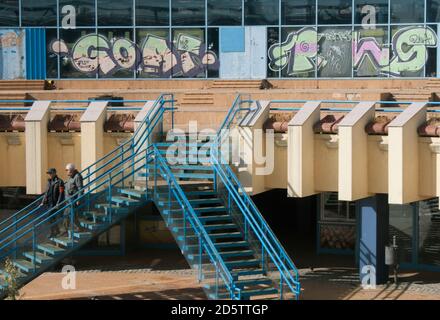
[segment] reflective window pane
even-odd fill
[[[207,41],[207,55],[205,56],[210,59],[206,59],[207,63],[208,78],[219,78],[219,69],[220,63],[219,59],[220,55],[219,50],[219,28],[208,28]]]
[[[378,26],[374,29],[366,29],[362,27],[357,27],[354,32],[353,47],[353,65],[354,77],[388,77],[389,73],[389,66],[390,56],[389,51],[388,26]]]
[[[370,25],[379,24],[388,24],[388,0],[354,0],[355,10],[355,24],[366,24]]]
[[[391,242],[395,235],[398,248],[399,263],[412,263],[412,255],[413,251],[412,247],[413,239],[414,224],[413,213],[413,207],[410,205],[394,205],[390,204],[389,207],[389,239]]]
[[[97,38],[94,29],[81,29],[60,29],[60,40],[62,40],[61,46],[65,45],[69,51],[68,53],[61,56],[60,59],[60,74],[61,78],[95,78],[97,67],[97,55],[95,50],[90,50],[88,48],[97,47]]]
[[[136,72],[137,78],[169,78],[171,75],[173,58],[172,50],[169,39],[169,28],[163,29],[136,29],[136,41],[141,53],[141,60]]]
[[[278,78],[280,75],[280,68],[277,62],[279,58],[279,54],[276,53],[280,51],[279,27],[268,27],[267,30],[267,41],[268,55],[268,59],[267,78]]]
[[[418,214],[419,218],[419,238],[418,253],[419,263],[426,265],[440,266],[440,251],[438,245],[440,242],[440,215],[438,198],[428,200],[419,202],[419,210]]]
[[[391,23],[415,23],[424,22],[424,1],[418,0],[390,0],[391,19]]]
[[[316,0],[282,0],[282,24],[287,25],[302,25],[315,24],[316,16]]]
[[[208,25],[242,25],[242,2],[235,0],[225,0],[221,1],[215,0],[208,0]]]
[[[279,5],[278,1],[268,0],[244,0],[245,12],[244,10],[245,20],[245,25],[277,25],[279,22]]]
[[[427,21],[430,22],[440,22],[440,0],[427,0],[427,11],[426,9],[427,15]]]
[[[169,25],[169,0],[154,1],[156,0],[136,0],[136,26],[165,26]]]
[[[352,0],[319,0],[318,5],[318,24],[352,24]]]
[[[192,26],[205,25],[205,0],[172,0],[172,24],[176,26]]]
[[[351,27],[320,27],[318,30],[318,37],[319,41],[318,46],[319,47],[318,58],[319,63],[318,68],[318,77],[332,78],[337,77],[352,77],[352,32]]]
[[[59,56],[56,52],[59,52],[60,52],[60,46],[56,44],[56,51],[52,49],[52,44],[56,42],[57,40],[57,30],[54,28],[50,28],[46,29],[46,46],[47,50],[46,57],[46,77],[49,78],[58,78],[58,62]]]
[[[138,63],[136,46],[133,41],[133,29],[100,29],[98,33],[98,41],[96,53],[99,63],[99,77],[104,78],[133,78]]]
[[[193,28],[189,29],[177,29],[177,28],[172,31],[172,37],[173,53],[176,57],[175,63],[173,63],[173,67],[172,76],[175,78],[202,78],[206,77],[206,65],[204,64],[206,51],[205,40],[205,29]]]
[[[0,0],[0,26],[11,26],[11,27],[20,25],[19,24],[19,1],[17,0]]]
[[[425,67],[425,76],[428,77],[437,77],[437,54],[438,50],[437,46],[432,45],[427,47],[427,61]],[[425,33],[427,34],[434,35],[434,34],[438,35],[438,26],[436,25],[428,25],[427,28],[428,28]]]
[[[57,26],[57,0],[41,0],[37,1],[33,0],[22,0],[22,26]]]
[[[95,26],[95,0],[59,0],[60,18],[60,25],[63,26],[63,17],[67,14],[68,15],[72,14],[68,6],[72,6],[75,8],[76,26]]]
[[[133,25],[133,0],[97,0],[98,8],[98,26],[129,26]]]

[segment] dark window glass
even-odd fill
[[[413,23],[424,22],[424,1],[420,0],[390,0],[391,12],[391,23]]]
[[[136,0],[136,26],[165,26],[169,25],[169,0]]]
[[[71,6],[75,7],[76,17],[76,26],[95,26],[95,0],[59,0],[60,20],[60,27],[63,23],[63,7],[71,5]]]
[[[335,77],[352,77],[352,31],[351,27],[320,27],[318,30],[318,51],[319,60],[318,71],[318,77],[332,78]]]
[[[50,28],[46,29],[46,43],[47,47],[46,62],[46,77],[49,78],[58,78],[58,61],[59,57],[57,53],[56,54],[52,48],[51,49],[53,42],[54,44],[57,39],[57,29],[53,28]],[[60,53],[60,46],[57,46],[56,51]]]
[[[173,29],[172,37],[173,53],[176,57],[176,62],[173,68],[172,76],[175,78],[202,78],[206,77],[206,68],[204,63],[206,50],[205,43],[205,29],[191,28],[193,29]]]
[[[279,2],[271,0],[244,0],[245,10],[244,14],[245,16],[245,25],[277,25],[279,22]]]
[[[352,24],[352,0],[319,0],[318,7],[318,20],[319,24]]]
[[[270,27],[268,28],[267,29],[267,48],[269,48],[269,52],[273,52],[279,48],[280,47],[279,34],[279,28],[277,27]],[[280,68],[277,64],[277,62],[272,62],[274,58],[275,59],[279,59],[279,54],[278,56],[275,52],[275,56],[268,55],[268,60],[267,77],[270,78],[278,78],[280,75],[280,71],[279,73]],[[272,57],[272,60],[269,58]]]
[[[205,25],[205,0],[172,0],[172,24],[176,26],[188,26]]]
[[[425,66],[425,76],[428,77],[437,77],[437,52],[438,50],[436,46],[428,46],[427,49],[427,62]],[[437,34],[438,36],[438,29],[437,25],[429,25],[427,27],[432,29],[433,33]]]
[[[440,22],[440,0],[427,0],[427,21],[430,22]]]
[[[375,23],[380,24],[388,24],[388,0],[355,0],[355,24],[373,24]]]
[[[137,53],[135,44],[133,42],[133,29],[112,29],[100,29],[99,31],[98,44],[99,52],[97,52],[99,64],[99,77],[104,78],[133,78],[138,61],[136,55]]]
[[[207,66],[208,78],[219,78],[219,65],[220,67],[219,58],[219,28],[208,28],[207,41],[207,56],[210,59],[205,59],[205,64],[207,60]]]
[[[56,0],[22,0],[22,26],[57,26],[57,7]]]
[[[19,7],[18,0],[0,0],[0,26],[18,26],[19,24]]]
[[[68,54],[61,57],[60,62],[60,78],[94,78],[96,74],[97,64],[98,64],[96,51],[92,50],[87,50],[91,47],[97,47],[97,38],[94,29],[60,29],[60,38],[68,48],[69,52]]]
[[[133,0],[98,0],[98,26],[131,26],[133,23]]]
[[[282,0],[282,24],[287,25],[302,25],[315,24],[316,16],[316,4],[315,0]]]
[[[141,61],[136,73],[138,78],[167,78],[171,77],[173,56],[169,39],[169,29],[136,29],[136,40],[140,50],[141,56]]]
[[[221,1],[215,0],[208,0],[208,25],[242,25],[242,2],[235,0],[225,0]]]

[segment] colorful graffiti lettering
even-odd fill
[[[428,60],[428,48],[437,46],[437,35],[430,27],[412,26],[401,29],[393,35],[391,44],[380,44],[375,37],[369,37],[361,38],[360,31],[336,32],[330,31],[321,33],[317,33],[316,29],[309,27],[288,34],[284,42],[273,44],[268,50],[269,68],[273,71],[280,71],[286,68],[289,76],[313,71],[317,65],[318,70],[331,66],[337,74],[342,68],[342,64],[352,63],[349,58],[342,62],[343,53],[338,51],[338,46],[343,46],[350,41],[352,46],[352,61],[354,71],[359,75],[373,75],[378,74],[398,77],[407,72],[417,72],[423,69]],[[365,65],[373,65],[373,70],[366,71]],[[326,46],[322,43],[327,41],[333,43]]]
[[[135,71],[152,76],[163,77],[175,76],[194,77],[204,73],[208,67],[212,70],[218,70],[219,62],[215,53],[209,50],[207,51],[203,42],[195,37],[183,34],[178,35],[175,46],[171,46],[168,40],[154,35],[147,35],[139,46],[131,40],[124,38],[107,39],[104,35],[90,34],[82,37],[75,42],[70,50],[64,40],[55,40],[51,42],[49,50],[54,53],[69,59],[76,70],[85,73],[97,73],[101,75],[108,76],[122,69]]]

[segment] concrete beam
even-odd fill
[[[419,183],[419,136],[417,131],[418,127],[426,121],[426,103],[413,103],[391,122],[388,128],[389,144],[388,160],[389,200],[389,204],[404,204],[424,199],[420,196]]]
[[[91,165],[104,156],[104,123],[106,120],[106,110],[108,102],[106,101],[95,101],[90,103],[80,120],[81,126],[81,168],[85,168]],[[95,170],[94,166],[91,170]],[[91,179],[93,179],[92,175]]]
[[[39,194],[43,193],[45,189],[48,158],[47,144],[48,126],[50,112],[50,105],[51,101],[35,101],[25,118],[25,128],[26,150],[26,190],[27,194]]]
[[[338,163],[338,192],[339,200],[344,201],[353,201],[367,197],[370,195],[368,191],[368,136],[365,130],[365,126],[374,119],[375,113],[375,102],[360,102],[350,113],[349,112],[339,124],[338,131],[339,138]]]
[[[317,193],[315,189],[314,180],[315,176],[314,169],[314,134],[313,127],[320,119],[320,101],[310,101],[305,104],[292,119],[289,123],[288,132],[288,197],[306,197]]]

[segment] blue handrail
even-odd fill
[[[208,253],[214,261],[217,261],[223,271],[221,274],[225,283],[232,295],[231,298],[239,298],[234,296],[234,292],[240,290],[235,285],[233,278],[229,270],[226,266],[218,251],[211,240],[198,216],[194,210],[174,176],[162,155],[160,153],[155,144],[153,145],[154,155],[166,173],[167,178],[169,178],[168,185],[172,184],[177,193],[178,197],[177,198],[182,208],[187,210],[189,214],[187,217],[195,229],[202,238],[209,248]]]

